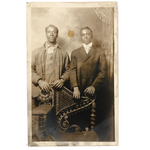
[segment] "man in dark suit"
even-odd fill
[[[93,34],[92,36],[92,31],[90,28],[86,27],[85,27],[81,29],[81,37],[83,44],[83,46],[73,51],[71,55],[70,74],[70,79],[71,87],[73,90],[73,94],[74,98],[79,99],[80,99],[80,95],[81,95],[85,92],[90,95],[94,95],[95,91],[97,93],[103,87],[105,83],[104,84],[106,77],[106,59],[104,53],[99,49],[94,46],[92,42]]]
[[[86,93],[87,95],[92,96],[96,94],[97,99],[96,97],[97,117],[96,121],[98,124],[103,117],[101,111],[101,109],[105,109],[106,103],[105,96],[107,95],[106,91],[107,87],[106,80],[106,73],[107,69],[106,64],[106,58],[104,52],[100,49],[95,47],[92,42],[93,34],[92,36],[92,31],[89,27],[85,27],[83,28],[82,28],[80,33],[82,42],[82,47],[79,48],[73,51],[71,55],[71,60],[69,74],[70,72],[70,81],[71,87],[73,91],[73,97],[76,99],[80,99],[80,97]]]

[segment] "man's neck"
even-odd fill
[[[56,40],[54,43],[50,43],[48,40],[47,43],[51,46],[57,45],[56,44]]]

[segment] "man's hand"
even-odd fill
[[[62,88],[62,87],[64,84],[64,80],[62,79],[58,80],[57,80],[53,83],[53,87],[57,89]]]
[[[74,98],[79,99],[80,99],[80,92],[78,87],[74,87],[73,96]]]
[[[46,81],[40,80],[38,82],[39,86],[41,89],[42,90],[45,92],[49,93],[50,89],[49,85]]]
[[[95,92],[95,88],[92,86],[87,87],[84,91],[86,93],[93,96]]]

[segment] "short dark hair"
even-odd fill
[[[92,34],[92,30],[88,27],[83,27],[82,29],[81,27],[80,34],[82,30],[87,29],[91,31],[91,35]]]
[[[47,32],[47,29],[50,27],[55,27],[57,31],[57,35],[59,31],[57,27],[53,25],[50,25],[45,28],[45,32]]]

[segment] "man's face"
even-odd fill
[[[81,39],[84,44],[88,44],[92,42],[92,38],[93,38],[91,31],[88,29],[83,29],[81,32]]]
[[[58,36],[57,29],[55,27],[51,26],[49,27],[48,27],[46,31],[46,35],[48,42],[53,43],[55,43]]]

